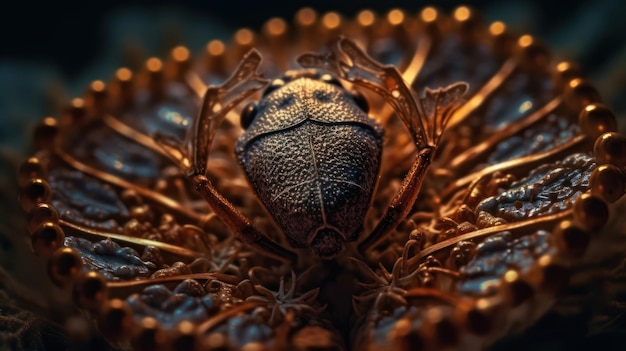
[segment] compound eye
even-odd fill
[[[272,92],[281,87],[285,85],[285,81],[281,79],[274,79],[270,85],[264,91],[262,96],[264,97],[268,95]]]
[[[335,77],[329,74],[323,74],[320,78],[321,81],[334,85],[338,87],[343,88],[343,87],[340,81]]]
[[[370,112],[369,111],[369,104],[367,100],[360,92],[356,91],[352,91],[351,94],[354,100],[358,107],[364,111],[366,113]]]
[[[244,108],[241,112],[240,119],[241,128],[246,129],[249,127],[256,116],[258,111],[258,106],[256,102],[249,102]]]

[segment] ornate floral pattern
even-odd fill
[[[569,288],[592,283],[588,268],[614,263],[626,246],[618,215],[623,208],[626,139],[617,133],[614,114],[601,103],[596,90],[567,62],[553,64],[545,47],[531,35],[514,36],[501,21],[485,26],[471,9],[459,6],[449,17],[428,6],[416,18],[395,9],[382,18],[366,10],[352,20],[331,12],[320,17],[309,8],[298,12],[292,31],[284,20],[270,19],[261,35],[242,28],[230,44],[212,40],[196,60],[185,47],[176,47],[165,61],[151,57],[140,72],[120,68],[109,83],[94,81],[83,98],[75,98],[57,119],[45,118],[33,133],[40,150],[20,167],[21,205],[29,214],[28,227],[35,253],[49,258],[50,277],[59,285],[71,285],[76,304],[92,313],[102,333],[119,346],[129,342],[137,349],[198,347],[204,349],[416,349],[476,349],[529,324],[548,310],[557,296],[567,296]],[[285,70],[296,68],[295,58],[306,51],[318,51],[340,35],[352,38],[375,59],[395,66],[417,93],[463,81],[470,83],[470,95],[454,114],[416,202],[406,219],[382,243],[362,253],[353,248],[332,262],[319,261],[308,250],[298,250],[299,263],[289,264],[266,258],[234,238],[152,137],[155,133],[168,133],[181,142],[191,134],[194,109],[207,85],[224,80],[249,48],[258,48],[264,57],[262,71],[269,77],[279,77]],[[213,141],[206,177],[263,232],[288,248],[284,236],[265,212],[246,183],[232,151],[240,131],[237,116],[227,115]],[[379,95],[363,91],[370,106],[370,115],[384,126],[386,136],[379,185],[363,227],[371,232],[417,154],[411,137]]]

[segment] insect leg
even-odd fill
[[[155,136],[155,141],[164,149],[171,159],[185,171],[193,181],[196,189],[205,199],[213,211],[238,239],[267,256],[283,261],[295,261],[297,257],[294,253],[284,248],[279,244],[265,236],[252,225],[250,220],[234,207],[232,203],[222,196],[206,176],[206,171],[212,142],[220,124],[229,112],[239,103],[266,85],[267,81],[260,76],[256,71],[261,61],[261,56],[256,50],[252,50],[243,59],[231,77],[219,87],[212,86],[208,87],[203,97],[200,109],[193,122],[193,127],[189,142],[192,146],[190,151],[173,138],[160,134]]]
[[[196,190],[204,197],[213,211],[220,219],[239,240],[250,246],[264,255],[282,261],[295,262],[297,258],[295,253],[286,249],[276,242],[267,237],[254,227],[248,218],[235,208],[233,204],[221,195],[209,180],[203,175],[197,175],[193,177]]]
[[[359,250],[363,252],[376,245],[408,215],[420,191],[424,179],[446,125],[468,87],[466,83],[456,83],[442,89],[432,90],[426,89],[424,98],[420,99],[410,86],[403,80],[401,75],[394,66],[381,64],[370,57],[352,41],[344,38],[338,41],[336,46],[330,48],[330,52],[325,54],[305,54],[298,59],[299,63],[304,66],[332,71],[341,78],[373,91],[381,96],[392,106],[411,134],[418,151],[415,161],[376,227],[359,245]]]

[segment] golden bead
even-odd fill
[[[603,133],[595,142],[594,147],[594,155],[598,164],[612,164],[622,169],[626,166],[626,138],[614,132]]]
[[[88,309],[94,311],[101,311],[107,299],[108,293],[107,282],[101,274],[95,271],[90,271],[88,272],[77,276],[73,292],[73,297],[76,304],[82,308]]]
[[[506,302],[509,306],[516,307],[530,299],[534,294],[534,290],[532,286],[520,276],[519,272],[515,270],[509,270],[504,274],[503,279],[502,286],[505,299]]]
[[[579,115],[579,124],[583,132],[594,140],[604,133],[617,131],[617,121],[615,116],[611,110],[603,104],[595,103],[586,106],[582,109]]]
[[[130,336],[133,324],[133,312],[126,302],[120,299],[111,299],[106,305],[100,313],[98,320],[99,329],[108,337],[114,340],[118,340],[125,339]]]
[[[547,47],[541,42],[532,36],[530,35],[522,35],[518,40],[515,49],[516,55],[522,67],[529,70],[544,70],[549,64],[551,59]]]
[[[567,286],[570,277],[569,270],[564,266],[558,262],[550,255],[544,255],[538,259],[537,263],[541,270],[541,281],[540,286],[543,291],[553,293],[557,293]]]
[[[173,350],[186,351],[192,351],[198,349],[198,342],[196,332],[196,327],[192,322],[188,321],[182,321],[176,326],[172,336],[171,335],[172,348]]]
[[[74,280],[81,271],[83,266],[82,257],[76,250],[70,247],[62,247],[54,252],[48,263],[48,273],[54,283],[61,287],[63,287]]]
[[[577,64],[566,61],[557,63],[553,71],[553,77],[557,91],[562,91],[569,82],[574,79],[582,77],[583,73],[581,69]]]
[[[134,76],[131,70],[127,68],[123,67],[117,70],[110,84],[110,88],[112,100],[116,107],[122,108],[130,106],[133,102],[134,96]]]
[[[600,198],[589,193],[583,193],[576,201],[574,205],[574,214],[584,228],[590,231],[596,231],[602,228],[608,220],[609,216],[609,212],[608,205]]]
[[[30,183],[32,179],[39,178],[43,178],[45,175],[44,167],[39,159],[35,157],[31,157],[26,161],[21,164],[18,173],[18,180],[20,187],[23,187]]]
[[[37,178],[35,179],[31,179],[22,189],[19,196],[19,200],[22,207],[25,211],[29,211],[35,205],[41,203],[46,203],[50,201],[52,193],[52,191],[49,185],[46,181],[42,179]]]
[[[601,97],[593,85],[589,82],[580,78],[576,78],[569,81],[565,86],[563,93],[564,101],[571,111],[578,113],[586,106],[594,103],[601,102]]]
[[[96,115],[100,115],[108,111],[108,102],[109,94],[108,89],[105,83],[100,80],[96,80],[91,83],[88,88],[86,92],[85,101],[85,105],[88,110],[92,113]]]
[[[56,142],[57,138],[59,134],[59,127],[56,119],[52,117],[45,117],[35,128],[33,134],[34,146],[38,149],[49,149],[53,148]]]
[[[427,330],[429,330],[434,342],[440,347],[443,348],[456,345],[458,343],[460,334],[460,328],[449,312],[440,307],[431,307],[426,311],[425,321],[428,325]]]
[[[559,223],[553,231],[553,243],[561,253],[569,256],[578,257],[583,255],[589,245],[590,239],[590,234],[582,229],[574,225],[571,221],[566,220]]]
[[[40,203],[33,206],[29,212],[28,217],[28,221],[27,228],[31,234],[42,224],[46,222],[57,223],[59,218],[57,211],[50,205],[46,203]]]
[[[626,178],[621,170],[616,166],[609,164],[605,164],[597,167],[592,173],[589,180],[592,193],[602,198],[609,203],[613,203],[623,196],[626,190]]]
[[[32,233],[31,240],[32,247],[36,254],[40,256],[47,257],[51,255],[59,248],[63,246],[65,238],[63,230],[55,223],[49,222],[45,222],[36,228]]]
[[[465,315],[463,319],[465,320],[466,328],[475,334],[480,335],[488,334],[487,333],[492,330],[493,326],[493,318],[489,310],[490,305],[486,299],[479,299],[470,305],[468,309],[464,310]]]

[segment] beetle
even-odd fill
[[[339,82],[326,75],[321,77],[313,72],[302,71],[290,73],[284,78],[274,81],[258,104],[252,102],[243,110],[242,117],[246,130],[240,137],[235,149],[239,162],[258,197],[284,232],[293,247],[309,247],[320,257],[331,258],[343,251],[346,242],[357,240],[362,230],[362,223],[369,206],[381,163],[383,130],[379,123],[367,116],[367,106],[358,106],[356,96],[347,92]]]
[[[342,253],[347,243],[358,239],[363,229],[363,222],[373,194],[380,166],[383,130],[375,120],[367,116],[366,107],[361,98],[356,98],[331,76],[315,73],[325,71],[356,86],[368,89],[383,97],[393,108],[411,134],[418,151],[414,162],[376,227],[359,245],[359,250],[363,252],[379,243],[409,212],[415,201],[444,130],[469,85],[461,82],[435,90],[426,89],[421,99],[404,80],[395,67],[381,64],[371,58],[352,41],[341,37],[325,54],[303,54],[297,60],[306,70],[287,73],[285,79],[276,81],[267,89],[259,102],[248,104],[242,113],[242,124],[246,129],[237,142],[236,151],[239,162],[258,197],[283,231],[291,246],[311,248],[316,255],[325,259],[331,259]],[[254,48],[242,60],[231,77],[220,86],[207,87],[198,115],[194,119],[190,142],[191,150],[167,135],[157,134],[155,140],[180,167],[185,170],[213,211],[239,239],[266,255],[284,261],[297,261],[297,255],[258,231],[245,216],[223,197],[205,175],[212,141],[221,122],[233,108],[270,83],[257,72],[262,57]]]

